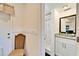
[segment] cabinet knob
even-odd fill
[[[9,36],[8,38],[10,38]]]

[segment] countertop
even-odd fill
[[[57,37],[69,39],[75,40],[76,39],[75,35],[71,34],[61,34],[57,33],[59,34],[55,34],[55,37]]]

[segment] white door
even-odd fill
[[[8,55],[11,51],[13,48],[12,33],[11,24],[12,26],[11,21],[9,17],[10,16],[5,15],[7,16],[3,15],[5,17],[3,18],[0,17],[0,48],[2,48],[2,55]]]

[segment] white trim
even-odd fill
[[[44,32],[45,27],[44,29],[45,26],[44,25],[45,20],[44,22],[44,4],[41,4],[41,9],[42,7],[41,12],[42,16],[41,20],[42,18],[42,23],[41,27],[42,25],[41,29],[42,27],[41,31],[41,35],[40,46],[40,54],[41,56],[45,56],[45,47],[44,36],[45,33]]]

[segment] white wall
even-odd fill
[[[42,22],[40,21],[42,21],[41,14],[41,4],[26,4],[26,9],[24,10],[26,10],[25,14],[26,12],[25,16],[26,15],[25,22],[24,26],[25,25],[26,39],[26,51],[27,55],[33,55],[31,56],[36,55],[34,56],[38,55],[36,56],[40,55],[40,51],[41,53],[40,49],[41,47],[40,46],[41,42],[40,44],[41,36],[41,26]]]
[[[24,10],[24,6],[25,8],[24,4],[18,4],[16,3],[11,5],[15,6],[14,7],[15,11],[15,15],[12,16],[13,26],[13,31],[16,32],[21,32],[25,30],[22,28],[24,28],[23,23],[25,19],[24,16],[25,15]]]

